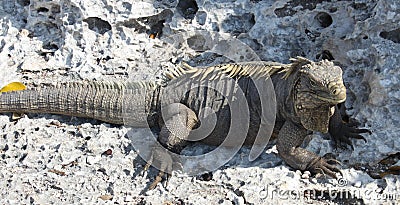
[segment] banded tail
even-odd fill
[[[147,101],[151,98],[156,85],[155,83],[145,82],[133,82],[129,83],[111,82],[100,82],[94,81],[92,82],[83,82],[61,83],[55,86],[49,86],[31,90],[15,91],[0,93],[0,113],[10,112],[27,113],[48,113],[65,115],[97,119],[106,122],[116,124],[124,124],[124,111],[128,105],[130,114],[135,115],[132,118],[139,121],[147,120],[146,119],[151,102]]]

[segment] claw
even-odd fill
[[[320,173],[325,176],[325,173],[323,169],[318,167],[317,168],[316,166],[315,171],[319,171],[316,173]]]
[[[329,164],[331,164],[331,162],[339,165],[342,166],[342,163],[339,161],[335,159],[329,159],[325,161]]]
[[[338,171],[338,172],[343,179],[344,176],[341,170]]]
[[[143,171],[148,171],[148,170],[150,167],[152,163],[153,159],[153,155],[152,153],[146,164],[144,168],[143,167]]]
[[[159,172],[159,173],[155,178],[151,184],[149,185],[148,190],[153,190],[157,185],[157,184],[161,182],[165,173],[162,171]]]
[[[326,173],[329,176],[333,178],[337,179],[337,177],[336,173],[341,171],[339,170],[341,169],[339,169],[335,166],[327,164],[323,167],[322,168]]]
[[[328,176],[333,177],[331,178],[337,179],[338,178],[336,174],[337,173],[329,170],[326,170]]]
[[[315,164],[314,163],[310,169],[310,170],[313,174],[317,174],[320,173],[325,176],[329,176],[333,178],[338,179],[337,174],[338,172],[341,176],[343,175],[340,170],[340,169],[335,166],[336,165],[329,164],[333,162],[334,163],[341,165],[341,163],[335,159],[331,159],[325,160],[324,158],[320,158]]]

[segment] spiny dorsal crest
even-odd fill
[[[271,75],[283,69],[287,65],[273,62],[253,61],[255,62],[244,62],[238,63],[224,64],[202,68],[195,68],[191,66],[186,63],[182,63],[178,66],[174,68],[168,70],[164,75],[170,80],[179,78],[185,75],[189,75],[190,78],[200,77],[200,80],[208,79],[209,80],[220,79],[224,77],[237,78],[250,76],[254,78],[259,78],[263,77],[267,78]]]
[[[293,62],[290,64],[284,64],[273,62],[260,61],[235,63],[212,66],[204,68],[196,68],[191,66],[184,62],[174,68],[168,70],[164,75],[170,80],[179,78],[185,75],[189,75],[191,78],[198,77],[202,80],[207,78],[208,80],[219,79],[226,77],[237,78],[250,76],[254,78],[259,78],[263,77],[267,78],[272,75],[276,73],[284,73],[282,78],[285,79],[299,71],[303,66],[314,62],[306,58],[297,56],[299,57],[289,59]]]
[[[306,58],[299,56],[295,57],[297,58],[290,58],[290,61],[292,61],[292,63],[288,64],[285,68],[278,72],[280,73],[284,73],[284,74],[283,78],[286,79],[290,76],[294,74],[298,71],[303,68],[303,66],[314,62]]]

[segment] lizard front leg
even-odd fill
[[[162,110],[162,118],[160,121],[161,128],[158,140],[163,147],[155,147],[152,151],[152,155],[146,166],[146,170],[151,164],[159,169],[159,173],[155,180],[149,187],[149,189],[154,189],[161,180],[164,175],[168,176],[168,174],[172,172],[173,164],[178,159],[173,159],[171,155],[167,152],[170,151],[179,154],[183,148],[188,144],[187,139],[191,130],[195,127],[198,122],[198,118],[194,112],[186,106],[180,103],[174,103],[164,107]]]
[[[353,150],[355,150],[353,146],[352,141],[350,141],[351,138],[364,140],[366,143],[366,139],[361,135],[359,134],[364,133],[369,133],[371,132],[367,129],[361,129],[354,127],[353,128],[351,123],[344,123],[342,119],[338,105],[336,105],[334,114],[331,117],[329,123],[329,132],[334,141],[336,146],[339,147],[343,147],[346,145],[350,145]],[[343,107],[344,109],[344,105],[342,105]]]
[[[290,121],[286,121],[279,132],[277,142],[277,149],[279,154],[287,164],[296,169],[302,170],[303,171],[307,170],[314,174],[321,173],[326,174],[334,178],[337,178],[336,173],[341,171],[335,166],[328,163],[330,160],[326,160],[319,156],[314,153],[299,147],[302,143],[308,132],[305,128],[299,126]],[[338,162],[335,159],[334,162]]]

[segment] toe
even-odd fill
[[[163,171],[159,171],[158,175],[157,175],[150,185],[149,184],[148,190],[153,190],[157,185],[159,183],[162,181],[164,174],[164,172]]]

